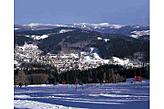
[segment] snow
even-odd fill
[[[89,23],[75,23],[72,25],[77,26],[81,26],[81,28],[86,28],[88,24]]]
[[[100,57],[97,53],[93,53],[94,58],[97,59],[102,60],[102,58],[100,58]]]
[[[44,39],[50,37],[47,35],[44,35],[40,36],[40,39]]]
[[[106,59],[103,59],[103,62],[106,64],[108,64],[110,60]]]
[[[40,36],[38,35],[32,35],[31,37],[35,40],[39,40],[44,39],[49,37],[49,35],[45,34]]]
[[[111,25],[108,23],[101,23],[97,24],[92,24],[95,26],[99,26],[106,27]]]
[[[95,29],[105,27],[109,27],[115,29],[119,29],[123,27],[124,25],[111,24],[107,23],[101,23],[97,24],[89,24],[92,25]]]
[[[87,55],[87,52],[80,52],[81,55]]]
[[[90,47],[90,53],[85,52],[81,52],[81,55],[85,56],[84,57],[83,61],[82,59],[81,62],[86,63],[94,63],[99,62],[103,63],[108,64],[110,60],[108,59],[102,59],[97,52],[97,49],[93,47]]]
[[[91,62],[93,60],[89,57],[91,56],[85,56],[84,58],[84,62]]]
[[[94,23],[96,24],[92,23],[81,23],[67,24],[47,24],[35,23],[31,23],[29,24],[25,24],[21,26],[27,26],[31,28],[33,30],[38,30],[42,29],[41,30],[45,29],[49,29],[49,28],[51,29],[55,27],[68,27],[75,28],[73,27],[77,28],[75,27],[80,28],[91,30],[94,29],[102,29],[106,28],[115,29],[119,29],[127,25],[112,24],[108,23]],[[62,30],[61,33],[63,33]],[[39,28],[40,27],[42,28]]]
[[[96,61],[109,62],[109,60],[105,60],[100,57],[98,53],[95,52],[95,48],[94,47],[90,47],[90,53],[82,52],[81,53],[84,57],[83,61],[82,59],[81,61],[85,63],[85,62],[90,63],[94,62],[95,64]]]
[[[68,25],[57,24],[54,26],[61,27],[68,27]]]
[[[134,31],[130,32],[132,33],[131,37],[135,38],[139,38],[140,36],[149,35],[150,35],[150,30],[144,30],[142,31]]]
[[[100,96],[109,97],[129,97],[129,95],[123,95],[111,94],[105,94],[101,93],[103,94],[91,94],[88,96],[92,96],[96,97]]]
[[[38,85],[28,85],[28,87],[49,87],[54,85],[51,84],[42,84]]]
[[[105,83],[101,84],[97,83],[88,84],[80,85],[69,84],[47,85],[33,85],[33,87],[29,86],[24,87],[20,88],[16,87],[14,89],[14,107],[17,108],[39,109],[77,109],[81,108],[98,109],[103,108],[101,109],[106,109],[110,107],[112,109],[149,109],[149,80],[143,80],[143,82],[136,84],[131,83],[132,79],[128,79],[127,82],[119,83]]]
[[[30,35],[25,35],[25,37],[30,37]]]
[[[82,109],[82,108],[68,107],[61,105],[57,105],[48,103],[44,103],[35,101],[25,100],[14,100],[15,109],[16,108],[21,108],[36,109]]]
[[[105,42],[107,42],[111,39],[104,39]]]
[[[14,64],[18,64],[20,63],[16,60],[14,60]]]
[[[25,24],[22,26],[30,26],[32,29],[32,27],[43,26],[50,26],[65,27],[70,27],[79,26],[83,28],[89,27],[89,26],[94,28],[95,29],[103,27],[108,27],[112,28],[117,29],[124,27],[125,25],[112,24],[106,23],[99,23],[95,24],[85,23],[74,23],[73,25],[69,25],[57,24],[47,24],[35,23],[31,23],[29,24]]]
[[[105,42],[109,42],[107,41],[111,40],[106,38],[104,39],[101,37],[97,37],[97,40],[104,40]]]
[[[25,24],[22,26],[30,26],[32,29],[32,27],[43,26],[53,26],[53,24],[48,24],[36,23],[31,23],[29,24]]]
[[[71,56],[75,57],[73,58],[78,58],[79,57],[78,54],[71,53]]]
[[[97,40],[102,40],[102,37],[97,37]]]
[[[31,96],[25,95],[15,95],[14,98],[20,99],[24,99],[31,98]]]
[[[125,26],[126,25],[119,25],[115,24],[103,23],[92,24],[88,23],[74,23],[75,28],[77,26],[78,26],[82,28],[91,28],[95,29],[108,28],[106,27],[113,29],[119,29]]]
[[[31,23],[27,25],[30,26],[30,27],[42,25],[43,24],[37,23]]]
[[[50,24],[36,23],[32,23],[28,24],[21,25],[23,26],[28,26],[32,28],[38,27],[41,26],[45,26],[58,27],[71,27],[69,25],[59,24]]]
[[[64,33],[69,32],[74,30],[68,29],[62,29],[58,32],[60,33]]]
[[[112,59],[116,65],[117,64],[124,66],[126,65],[127,66],[132,66],[133,65],[130,61],[129,59],[121,59],[117,57],[112,57]]]
[[[19,30],[21,28],[16,28],[15,26],[14,30]]]
[[[90,53],[96,52],[95,51],[93,51],[97,49],[94,47],[90,47]]]

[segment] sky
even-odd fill
[[[15,0],[15,10],[14,8],[15,16],[15,24],[24,24],[35,23],[56,24],[62,24],[83,23],[106,23],[120,24],[141,25],[149,25],[149,0]]]

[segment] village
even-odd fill
[[[46,55],[42,55],[42,51],[37,47],[39,46],[32,44],[28,44],[26,43],[22,46],[16,46],[15,49],[15,58],[14,56],[15,69],[22,69],[24,68],[20,65],[23,63],[37,63],[45,65],[50,65],[57,68],[58,72],[60,73],[65,71],[74,70],[84,70],[96,68],[103,65],[108,64],[119,65],[123,66],[127,68],[131,68],[136,67],[136,68],[143,67],[143,64],[143,63],[139,61],[127,59],[128,58],[122,59],[121,59],[117,57],[113,57],[110,59],[102,59],[94,50],[94,48],[90,48],[92,49],[88,52],[84,52],[67,53],[67,54],[62,52],[57,54],[55,54],[47,53]],[[144,65],[148,65],[146,64],[144,64]]]

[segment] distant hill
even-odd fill
[[[113,56],[115,56],[121,58],[130,57],[128,58],[133,58],[135,57],[137,53],[142,55],[142,61],[149,62],[149,26],[141,26],[117,25],[105,23],[99,24],[88,24],[82,23],[84,24],[59,25],[53,25],[47,24],[49,25],[41,24],[19,25],[15,25],[15,45],[21,46],[25,44],[26,43],[36,44],[39,48],[39,49],[43,51],[44,54],[49,53],[56,53],[54,54],[61,52],[68,53],[82,51],[87,51],[90,47],[94,47],[98,49],[98,54],[103,58],[109,58]]]

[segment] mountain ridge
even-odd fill
[[[141,26],[135,27],[132,26],[129,30],[133,30],[134,29],[132,28],[137,28],[134,33],[130,34],[129,36],[127,33],[128,29],[127,28],[126,26],[123,26],[119,29],[118,29],[118,28],[114,30],[115,32],[108,33],[102,32],[96,30],[79,28],[80,27],[69,27],[63,26],[55,27],[49,24],[47,26],[51,28],[48,28],[40,24],[32,24],[29,26],[37,26],[39,25],[38,29],[29,29],[29,27],[17,25],[17,27],[19,26],[25,30],[15,30],[15,45],[19,45],[17,46],[24,45],[26,41],[26,43],[33,43],[38,45],[39,49],[41,49],[45,54],[49,52],[52,53],[56,53],[54,54],[61,52],[61,51],[67,53],[75,52],[83,50],[88,50],[90,46],[91,47],[95,47],[99,49],[99,53],[102,58],[109,58],[112,56],[116,56],[120,58],[125,58],[123,57],[131,56],[136,52],[143,52],[147,53],[145,54],[147,58],[146,60],[149,60],[149,34],[145,35],[144,33],[140,34],[139,33],[138,31],[147,31],[144,29],[148,29],[148,27],[142,28],[139,27]],[[132,34],[133,34],[135,33],[142,36],[131,37]],[[104,23],[100,23],[101,27],[103,25],[107,26],[111,24]],[[119,30],[124,29],[123,31]],[[143,34],[144,36],[141,35]]]

